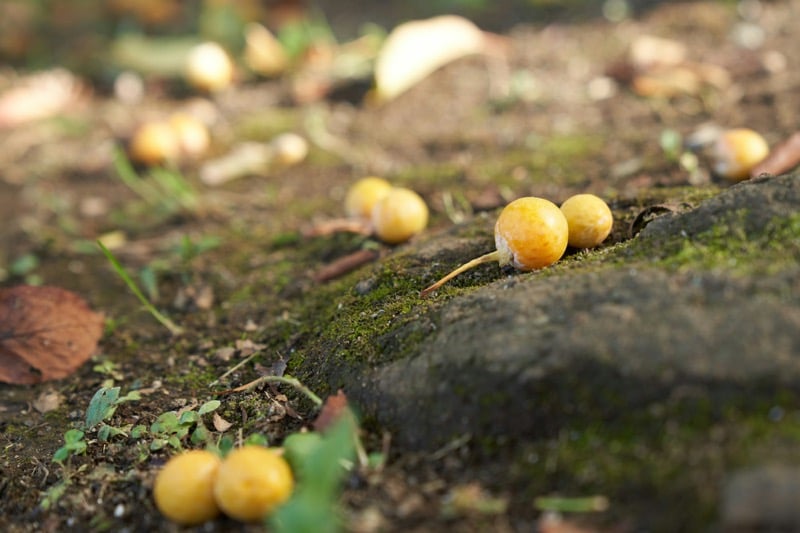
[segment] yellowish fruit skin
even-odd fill
[[[129,145],[129,156],[134,161],[146,165],[155,165],[177,159],[180,154],[180,142],[174,130],[168,122],[161,121],[145,122],[134,132]]]
[[[375,233],[380,240],[388,244],[397,244],[402,243],[424,230],[428,223],[429,213],[427,206],[422,198],[415,192],[406,188],[394,187],[375,204],[372,213],[372,223]]]
[[[535,197],[524,197],[513,201],[504,208],[495,224],[495,241],[501,267],[510,264],[519,270],[528,271],[545,267],[559,260],[566,250],[569,232],[567,221],[561,210],[550,201]]]
[[[194,87],[203,91],[213,92],[223,90],[232,84],[234,72],[234,65],[227,53],[219,44],[212,42],[206,42],[196,46],[190,51],[185,68],[185,75],[188,83]]]
[[[286,460],[274,451],[260,446],[250,445],[234,450],[228,455],[220,466],[214,488],[214,494],[217,504],[223,512],[232,518],[245,522],[255,522],[261,520],[289,498],[294,487],[294,479],[290,468]]]
[[[568,245],[575,248],[592,248],[603,242],[610,234],[613,224],[613,215],[609,207],[603,199],[591,194],[578,194],[567,199],[561,206],[561,210],[567,221],[569,230]]]
[[[374,207],[379,200],[388,194],[392,187],[390,183],[384,179],[377,177],[371,176],[360,179],[350,187],[345,198],[345,211],[349,217],[369,219],[370,218]]]
[[[210,135],[207,127],[198,119],[186,113],[177,113],[170,116],[169,123],[177,138],[181,152],[185,155],[191,157],[198,157],[204,154],[208,150],[210,143]]]
[[[758,133],[748,128],[738,128],[723,132],[714,144],[712,151],[712,157],[714,161],[714,172],[718,175],[734,181],[741,181],[748,178],[751,170],[769,154],[769,147],[767,141]]]
[[[308,154],[308,142],[302,136],[292,133],[284,133],[277,136],[271,140],[270,145],[277,163],[286,167],[295,165],[303,161]]]
[[[184,525],[197,525],[217,517],[220,510],[215,500],[213,487],[221,461],[217,455],[203,450],[192,450],[173,457],[166,464],[157,474],[153,489],[154,500],[161,513],[172,521]]]

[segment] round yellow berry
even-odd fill
[[[172,128],[178,141],[179,147],[182,154],[191,157],[197,157],[201,156],[208,150],[210,143],[210,135],[208,129],[204,123],[191,115],[184,113],[176,113],[170,117],[169,124]]]
[[[603,242],[610,233],[613,225],[613,215],[608,205],[600,198],[591,194],[578,194],[567,199],[561,206],[561,210],[567,220],[569,231],[568,245],[577,248],[592,248]]]
[[[388,244],[398,244],[406,241],[423,230],[427,225],[429,213],[427,206],[422,198],[415,192],[406,188],[394,187],[375,204],[372,213],[372,222],[374,230],[379,239]]]
[[[176,160],[180,154],[180,142],[174,130],[169,123],[163,121],[145,122],[134,132],[129,145],[129,156],[133,161],[146,165],[156,165],[169,161]]]
[[[277,136],[270,141],[270,146],[273,152],[276,162],[286,167],[295,165],[303,161],[308,154],[309,147],[307,141],[301,136],[294,133],[284,133]]]
[[[185,525],[196,525],[215,518],[219,513],[219,508],[214,498],[213,486],[221,461],[217,455],[203,450],[194,450],[172,457],[158,473],[154,483],[153,492],[156,505],[162,514],[175,522]]]
[[[712,149],[713,166],[714,172],[718,175],[734,181],[740,181],[748,178],[751,170],[769,154],[769,147],[766,141],[759,133],[747,128],[739,128],[724,131],[716,141]]]
[[[345,211],[349,217],[369,219],[376,203],[390,191],[392,187],[388,181],[378,177],[366,177],[359,180],[350,187],[345,198]]]
[[[504,208],[495,224],[495,240],[500,266],[510,264],[519,270],[528,271],[545,267],[559,260],[566,250],[569,231],[567,221],[560,209],[550,201],[534,197],[524,197],[513,201]]]
[[[294,487],[294,480],[291,469],[285,459],[274,451],[261,446],[249,445],[232,451],[220,466],[214,488],[214,496],[221,510],[230,517],[245,522],[259,521],[288,499]]]
[[[185,68],[185,75],[189,84],[198,89],[211,92],[218,91],[226,88],[233,82],[234,65],[229,55],[219,44],[212,42],[206,42],[196,46],[189,52]]]

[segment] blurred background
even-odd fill
[[[447,13],[461,14],[477,22],[488,31],[501,31],[521,22],[569,21],[601,16],[614,17],[633,15],[658,3],[654,0],[445,0],[384,1],[378,0],[193,0],[4,0],[0,5],[0,62],[19,68],[45,68],[58,64],[97,80],[110,79],[118,70],[131,67],[129,48],[134,38],[157,37],[168,39],[161,48],[141,48],[149,53],[170,54],[171,49],[192,40],[215,40],[234,53],[244,46],[243,27],[250,22],[260,22],[277,34],[284,45],[297,41],[300,28],[307,32],[311,26],[317,33],[328,31],[337,39],[349,40],[364,32],[366,23],[389,29],[401,21]],[[139,69],[147,69],[148,58],[139,58]]]

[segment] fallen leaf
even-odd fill
[[[90,309],[84,300],[74,293],[57,287],[39,287],[23,285],[0,290],[0,381],[17,384],[31,384],[65,377],[73,372],[91,356],[103,331],[104,317]]]
[[[314,430],[319,432],[323,432],[340,418],[344,413],[348,411],[348,401],[344,392],[340,389],[336,395],[331,395],[327,397],[321,409],[319,414],[313,424]]]
[[[212,422],[215,430],[222,433],[228,430],[232,425],[232,423],[222,418],[217,412],[213,413]]]
[[[375,66],[375,96],[378,103],[391,100],[417,83],[439,68],[459,58],[485,51],[487,43],[484,33],[472,22],[462,17],[453,15],[444,15],[425,20],[411,21],[399,25],[390,33],[378,55]]]
[[[60,406],[64,398],[65,397],[56,391],[50,390],[41,393],[32,403],[33,408],[38,412],[42,414],[55,410]]]

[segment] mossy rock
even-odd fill
[[[607,248],[577,254],[546,270],[525,274],[503,272],[489,265],[424,301],[415,292],[430,281],[432,266],[451,261],[460,248],[473,256],[476,248],[458,237],[475,229],[460,227],[410,247],[375,268],[365,293],[352,288],[364,283],[365,272],[356,273],[326,295],[339,303],[329,317],[335,324],[321,327],[302,351],[305,357],[297,370],[334,388],[342,387],[366,418],[390,430],[400,448],[437,449],[466,436],[489,463],[508,472],[506,486],[519,484],[532,493],[558,486],[574,490],[600,489],[623,498],[635,487],[642,501],[625,511],[660,517],[666,531],[694,529],[714,520],[719,488],[729,467],[777,456],[800,460],[797,439],[789,429],[766,422],[768,411],[800,408],[800,233],[800,181],[797,176],[783,176],[735,185],[691,210],[653,220],[635,237]],[[491,226],[483,217],[473,223],[485,234]],[[550,460],[528,464],[526,457],[550,456]],[[381,319],[382,308],[393,314],[391,320]],[[668,510],[685,508],[680,518]],[[703,463],[687,469],[685,460]]]
[[[635,238],[612,249],[571,259],[570,264],[528,274],[514,274],[442,303],[423,303],[406,287],[390,298],[394,310],[406,310],[415,320],[397,318],[370,338],[368,328],[357,333],[375,352],[368,359],[324,365],[341,369],[331,376],[331,386],[343,386],[368,414],[394,430],[399,443],[422,447],[438,446],[462,433],[542,439],[575,422],[622,417],[628,411],[668,397],[675,388],[692,382],[706,389],[713,402],[717,390],[724,397],[737,387],[764,382],[787,388],[800,374],[800,311],[795,280],[798,272],[800,225],[795,213],[800,203],[800,184],[794,175],[735,185],[690,211],[656,219]],[[422,265],[429,265],[438,243],[435,239],[405,253],[405,262],[417,277]],[[333,350],[352,344],[345,328],[326,328],[316,344]],[[453,255],[441,235],[443,254]],[[372,299],[371,304],[376,310],[387,302]],[[308,357],[305,363],[319,365],[319,358]],[[354,302],[373,297],[348,295]]]

